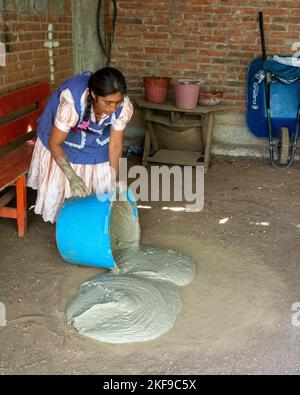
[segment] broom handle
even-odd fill
[[[266,52],[265,42],[264,31],[263,14],[263,13],[261,10],[259,13],[259,23],[260,31],[261,41],[262,53],[263,61],[265,61],[267,57]]]

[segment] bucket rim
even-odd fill
[[[200,85],[204,83],[204,81],[199,79],[176,79],[174,83],[178,85]]]

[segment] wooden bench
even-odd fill
[[[5,218],[12,218],[17,220],[19,238],[26,234],[27,228],[27,209],[26,186],[26,175],[29,169],[35,142],[35,132],[38,118],[41,114],[44,108],[50,93],[49,83],[40,83],[35,85],[17,90],[13,92],[0,96],[0,217]],[[16,208],[8,207],[7,204],[13,200],[16,196]]]

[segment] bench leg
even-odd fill
[[[19,237],[22,237],[26,234],[27,230],[27,209],[26,188],[26,177],[25,175],[21,177],[16,181],[16,186],[17,208],[17,215],[18,233]]]

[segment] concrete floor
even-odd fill
[[[104,272],[106,270],[69,265],[61,259],[55,244],[55,228],[30,212],[28,236],[22,240],[17,238],[15,222],[11,220],[0,220],[1,261],[0,282],[0,301],[6,305],[7,325],[0,328],[0,374],[9,374],[221,374],[300,374],[300,326],[292,326],[292,305],[300,300],[300,250],[298,241],[300,230],[300,202],[299,161],[288,171],[273,170],[266,159],[230,158],[213,158],[211,167],[205,179],[205,209],[199,213],[188,213],[162,210],[166,202],[147,203],[152,209],[139,209],[143,243],[176,248],[192,255],[197,263],[198,272],[193,282],[181,290],[183,306],[174,327],[168,332],[152,342],[115,345],[92,341],[77,334],[66,322],[64,310],[82,282]],[[226,217],[228,222],[219,223]],[[33,204],[34,194],[29,198]]]

